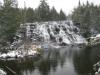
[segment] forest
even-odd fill
[[[86,4],[83,3],[82,5],[79,1],[79,3],[78,7],[73,10],[72,15],[72,19],[74,22],[75,23],[79,23],[77,25],[80,29],[81,34],[85,37],[86,37],[86,38],[91,36],[92,35],[96,34],[100,32],[100,20],[99,22],[100,18],[100,5],[94,5],[93,3],[89,3],[88,0]]]

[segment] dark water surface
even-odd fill
[[[8,74],[6,75],[15,75],[13,74],[6,68],[6,66],[10,68],[17,73],[16,75],[93,75],[94,71],[93,73],[93,64],[95,64],[99,59],[100,61],[100,48],[99,46],[91,47],[93,48],[89,47],[84,48],[80,47],[69,46],[67,47],[63,47],[59,49],[55,49],[45,50],[41,55],[41,56],[36,57],[32,58],[28,58],[15,60],[9,60],[11,61],[4,60],[0,61],[0,67],[2,67]]]

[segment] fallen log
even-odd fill
[[[17,75],[17,73],[10,68],[6,66],[5,66],[13,75]]]

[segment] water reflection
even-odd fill
[[[5,66],[7,66],[13,70],[18,74],[16,75],[88,75],[92,74],[93,70],[92,71],[92,66],[95,62],[99,60],[99,56],[98,58],[100,52],[99,49],[100,49],[99,47],[95,47],[91,48],[92,47],[82,48],[69,46],[64,48],[58,49],[52,49],[44,51],[41,55],[41,56],[22,59],[8,61],[4,60],[6,61],[0,61],[0,67],[4,68],[8,73],[8,75],[14,75],[10,73],[12,72],[9,72]]]
[[[82,74],[83,75],[94,75],[93,66],[99,59],[100,61],[100,58],[98,57],[100,54],[100,50],[99,52],[100,48],[99,46],[95,46],[93,47],[85,47],[87,48],[80,50],[77,54],[77,51],[74,55],[74,60],[73,58],[75,68],[78,74],[78,75]]]
[[[89,49],[85,49],[80,51],[79,50],[79,54],[76,53],[74,56],[74,60],[73,58],[74,62],[74,65],[76,70],[78,74],[78,75],[82,74],[83,75],[87,75],[92,72],[90,72],[92,68],[91,60],[90,62],[90,56],[91,50]]]

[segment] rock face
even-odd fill
[[[24,36],[29,37],[27,38],[34,42],[40,41],[38,42],[45,42],[43,41],[48,42],[55,42],[60,45],[75,44],[79,44],[86,43],[86,40],[80,35],[79,30],[76,26],[73,25],[72,21],[54,21],[50,22],[41,22],[37,23],[39,22],[31,23],[27,23],[23,25],[22,23],[21,28],[22,29],[26,32],[21,31],[25,34]],[[23,34],[18,33],[18,37],[22,37]]]
[[[100,44],[100,34],[95,35],[97,36],[91,37],[89,39],[89,43],[87,44],[91,45],[95,45]]]

